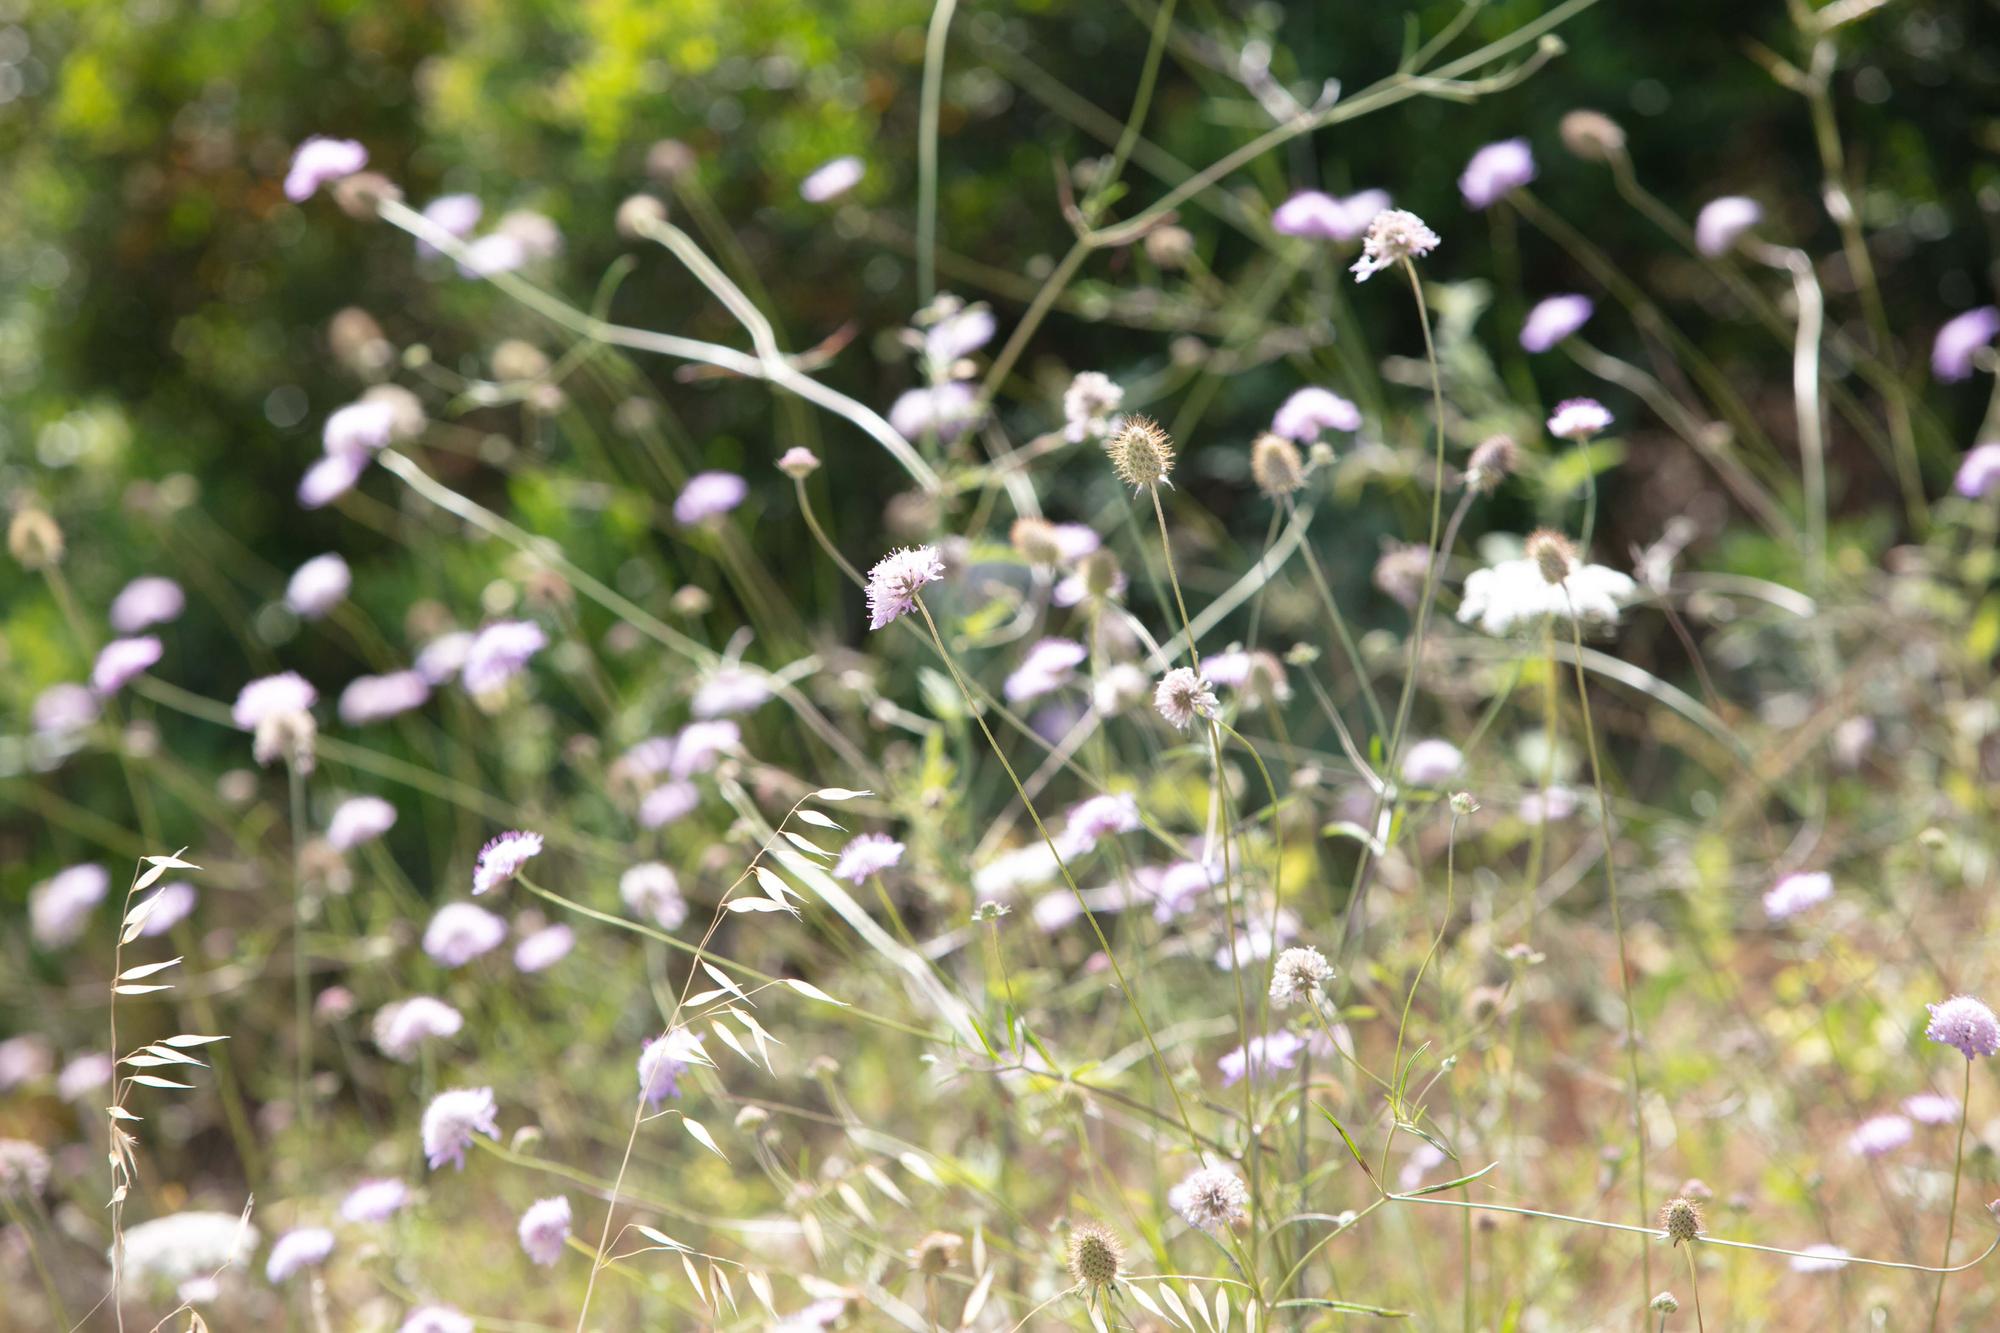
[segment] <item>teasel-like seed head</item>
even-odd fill
[[[1576,549],[1564,535],[1548,529],[1541,529],[1530,535],[1525,545],[1525,555],[1534,563],[1544,579],[1551,585],[1560,584],[1573,572],[1577,558]]]
[[[1519,463],[1519,448],[1511,437],[1504,435],[1494,435],[1476,447],[1471,457],[1466,476],[1466,484],[1475,491],[1489,494],[1496,490],[1503,479],[1517,470]]]
[[[1067,1265],[1074,1280],[1085,1287],[1095,1289],[1112,1284],[1121,1273],[1124,1257],[1122,1246],[1111,1231],[1095,1223],[1080,1223],[1072,1229],[1068,1244]]]
[[[1305,484],[1304,463],[1297,447],[1293,442],[1272,432],[1267,432],[1258,436],[1252,446],[1251,468],[1253,477],[1260,490],[1269,498],[1278,499],[1300,490]]]
[[[1164,429],[1150,418],[1136,415],[1125,417],[1118,431],[1107,439],[1105,447],[1115,470],[1122,481],[1139,489],[1167,483],[1174,464],[1174,444]]]
[[[1703,1225],[1700,1210],[1693,1200],[1683,1197],[1675,1197],[1665,1204],[1660,1212],[1661,1223],[1671,1243],[1675,1245],[1696,1240],[1701,1234]]]
[[[1061,562],[1062,550],[1053,524],[1039,517],[1023,516],[1015,521],[1010,530],[1010,542],[1017,554],[1032,565],[1051,566]]]
[[[59,564],[64,554],[64,538],[60,527],[47,511],[31,501],[22,505],[13,516],[8,531],[8,548],[11,555],[27,570],[36,571]]]

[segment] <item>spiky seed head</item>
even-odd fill
[[[962,1237],[952,1233],[936,1231],[924,1236],[911,1251],[912,1265],[927,1275],[939,1275],[952,1267],[963,1244]]]
[[[1258,436],[1253,443],[1251,463],[1253,479],[1266,496],[1277,499],[1300,490],[1305,484],[1304,464],[1297,446],[1289,440],[1270,431]]]
[[[1116,472],[1122,481],[1136,488],[1155,486],[1167,482],[1174,464],[1174,445],[1166,431],[1150,418],[1135,415],[1124,418],[1118,431],[1107,439],[1105,447]]]
[[[1574,569],[1577,557],[1574,547],[1565,536],[1550,529],[1541,529],[1530,535],[1525,544],[1526,557],[1532,561],[1546,582],[1553,585],[1562,583]]]
[[[1702,1231],[1703,1221],[1698,1205],[1691,1199],[1678,1196],[1666,1202],[1660,1213],[1661,1224],[1672,1244],[1677,1245],[1698,1239]]]
[[[22,506],[14,515],[8,530],[8,548],[10,553],[26,570],[37,571],[60,563],[64,553],[64,539],[60,528],[52,517],[36,504],[29,503]]]
[[[1044,519],[1032,516],[1023,516],[1015,521],[1010,530],[1010,542],[1017,554],[1031,564],[1048,566],[1060,563],[1062,556],[1062,548],[1053,524]]]
[[[1482,442],[1474,451],[1470,460],[1466,477],[1467,485],[1476,491],[1489,494],[1496,490],[1503,479],[1517,470],[1519,462],[1519,450],[1513,439],[1505,435],[1495,435]]]
[[[639,193],[628,197],[620,205],[615,214],[615,228],[619,235],[628,239],[642,239],[651,228],[667,220],[667,208],[663,201],[653,195]]]
[[[1653,1311],[1664,1314],[1676,1313],[1680,1307],[1677,1299],[1671,1292],[1662,1291],[1651,1300],[1650,1307]]]
[[[1097,1223],[1080,1223],[1072,1229],[1068,1244],[1067,1265],[1074,1281],[1088,1288],[1098,1288],[1111,1285],[1121,1273],[1124,1257],[1122,1247],[1114,1234]]]
[[[1578,109],[1564,115],[1559,124],[1559,135],[1567,150],[1582,160],[1598,162],[1610,161],[1624,154],[1627,136],[1621,126],[1607,115],[1592,109]]]

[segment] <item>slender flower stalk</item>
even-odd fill
[[[1947,1218],[1947,1231],[1939,1264],[1941,1270],[1948,1269],[1950,1262],[1950,1252],[1955,1233],[1957,1202],[1963,1169],[1966,1126],[1970,1118],[1971,1081],[1973,1060],[1968,1057],[1965,1062],[1965,1081],[1959,1111],[1952,1187]],[[1927,1328],[1934,1333],[1938,1324],[1947,1272],[1939,1271]]]

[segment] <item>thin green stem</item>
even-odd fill
[[[1952,1188],[1947,1223],[1947,1233],[1940,1261],[1941,1269],[1949,1267],[1950,1252],[1955,1233],[1956,1205],[1962,1174],[1966,1128],[1970,1113],[1971,1078],[1972,1060],[1967,1057],[1963,1099],[1961,1103]],[[1929,1319],[1928,1328],[1934,1333],[1937,1327],[1947,1272],[1940,1271]]]

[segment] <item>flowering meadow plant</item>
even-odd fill
[[[62,60],[42,18],[0,20],[0,104],[38,111],[27,159],[150,156],[106,194],[122,211],[114,245],[19,242],[0,259],[0,403],[75,337],[121,369],[88,398],[0,420],[10,595],[0,613],[0,1324],[71,1329],[1946,1329],[2000,1326],[1993,778],[2000,753],[2000,312],[1982,238],[1946,204],[1980,175],[1921,134],[1873,134],[1974,46],[1942,12],[1863,2],[1740,15],[1755,86],[1755,134],[1661,131],[1708,104],[1753,105],[1720,74],[1672,67],[1665,43],[1611,43],[1592,3],[1340,15],[1331,56],[1303,7],[588,6],[551,42],[530,7],[377,4],[314,17],[310,71],[280,99],[193,74],[220,30],[274,56],[305,37],[177,13],[174,105],[133,90],[130,61]],[[169,357],[255,407],[255,439],[209,439],[196,395],[125,392]],[[215,300],[153,323],[116,292],[168,268]],[[182,262],[211,230],[255,238],[240,263]],[[16,191],[38,213],[82,187]]]

